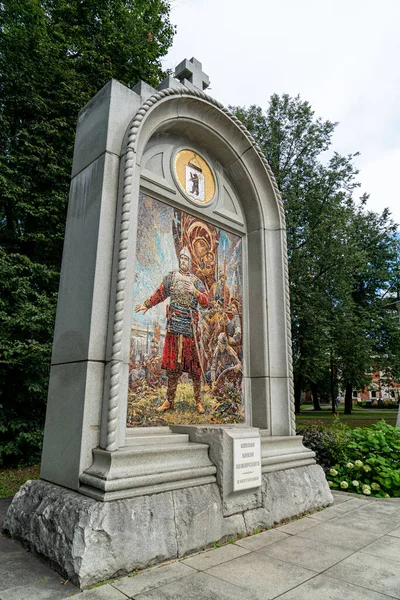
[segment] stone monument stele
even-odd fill
[[[53,347],[40,481],[28,481],[15,496],[5,519],[5,530],[51,562],[61,574],[83,588],[150,563],[182,556],[229,536],[248,533],[333,502],[322,470],[295,431],[288,278],[284,208],[272,171],[248,130],[224,107],[204,91],[210,82],[195,58],[183,61],[156,89],[141,81],[132,90],[111,79],[79,113]]]

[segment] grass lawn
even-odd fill
[[[0,469],[0,498],[12,496],[17,492],[22,484],[31,479],[39,479],[40,464],[25,467],[4,469]]]
[[[398,408],[390,409],[381,409],[362,408],[354,407],[351,415],[345,415],[342,405],[336,413],[340,420],[351,428],[362,427],[367,427],[383,419],[389,424],[395,426],[398,412]],[[315,423],[317,421],[329,423],[334,417],[331,411],[331,406],[324,406],[321,411],[314,411],[310,405],[302,405],[300,414],[296,416],[297,428]]]

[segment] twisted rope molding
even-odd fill
[[[283,202],[274,175],[259,146],[243,124],[233,113],[219,102],[201,91],[187,88],[169,88],[158,92],[149,97],[137,112],[131,124],[128,139],[124,168],[123,195],[119,245],[115,311],[114,316],[109,397],[107,424],[107,438],[106,449],[111,452],[118,449],[117,437],[118,419],[118,401],[120,381],[120,356],[122,348],[122,333],[127,262],[127,254],[130,218],[130,211],[135,149],[139,130],[143,120],[148,111],[158,102],[169,96],[191,96],[199,98],[208,102],[219,109],[230,118],[246,137],[256,152],[267,171],[277,197],[282,225],[285,227],[285,216]],[[292,371],[292,355],[289,292],[289,282],[287,262],[287,245],[285,235],[283,243],[284,267],[284,277],[286,308],[287,347],[290,389],[290,418],[291,434],[295,434],[294,390]]]

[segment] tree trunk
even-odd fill
[[[300,413],[301,398],[302,386],[302,376],[298,375],[295,382],[295,413],[298,414]]]
[[[333,414],[336,414],[336,402],[334,384],[334,368],[332,351],[331,349],[330,358],[330,380],[331,402],[331,409]]]
[[[346,383],[345,393],[344,410],[344,414],[349,414],[349,416],[352,412],[352,385],[351,381]]]
[[[311,384],[311,388],[313,400],[313,404],[314,410],[318,411],[322,410],[320,404],[318,396],[317,387],[317,385],[315,384]]]

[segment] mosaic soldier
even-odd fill
[[[226,328],[226,332],[228,337],[228,341],[230,345],[235,347],[237,354],[240,347],[241,347],[242,335],[242,329],[239,311],[239,304],[237,299],[231,299],[231,303],[227,308],[226,314],[227,314]]]
[[[217,344],[215,349],[211,366],[211,373],[212,390],[215,392],[221,391],[225,386],[222,378],[228,374],[236,376],[242,371],[242,366],[238,357],[233,348],[229,345],[226,333],[220,333],[218,337]]]
[[[162,360],[159,351],[159,344],[154,340],[152,340],[151,345],[151,353],[148,359],[146,360],[145,365],[147,371],[146,375],[146,379],[149,386],[153,388],[158,388],[161,384],[161,364]]]
[[[211,379],[214,389],[217,385],[219,380],[225,373],[231,370],[237,372],[241,371],[241,363],[236,353],[230,345],[229,345],[227,336],[224,332],[219,334],[217,341],[217,345],[214,352],[211,368]]]
[[[226,283],[226,274],[224,268],[221,267],[219,270],[219,280],[212,285],[210,290],[212,298],[217,302],[221,303],[225,307],[230,303],[231,297],[230,291]]]
[[[208,294],[204,285],[191,271],[191,256],[187,248],[183,248],[179,255],[179,270],[169,272],[158,289],[144,302],[135,308],[135,312],[145,312],[170,297],[170,303],[167,309],[167,330],[162,359],[162,368],[166,370],[168,384],[167,399],[157,410],[161,412],[174,408],[174,402],[179,378],[183,372],[187,372],[193,383],[196,408],[199,413],[205,413],[201,401],[201,370],[197,337],[198,307],[207,308],[209,303]]]

